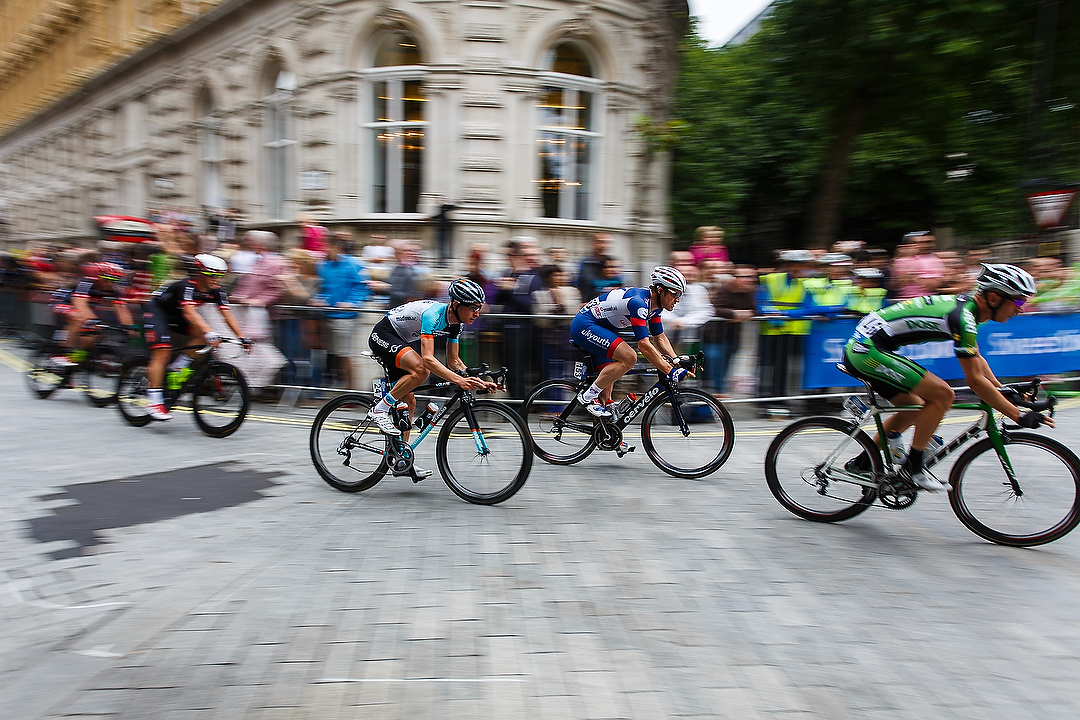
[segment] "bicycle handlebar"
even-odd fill
[[[466,376],[479,378],[481,379],[488,378],[497,385],[503,386],[509,370],[504,365],[499,371],[492,371],[486,363],[482,363],[479,367],[473,368],[467,368],[465,371]],[[481,394],[488,392],[486,391],[476,391]]]
[[[1003,396],[1015,405],[1038,412],[1052,411],[1058,401],[1055,396],[1048,396],[1041,400],[1037,399],[1038,390],[1041,385],[1041,378],[1033,377],[1030,381],[1023,383],[1016,383],[1008,384],[999,389]]]

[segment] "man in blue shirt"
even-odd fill
[[[351,358],[353,351],[357,314],[356,310],[371,296],[368,286],[369,274],[361,261],[348,253],[351,243],[348,239],[335,235],[330,239],[325,260],[319,263],[318,272],[321,279],[321,291],[310,301],[314,305],[332,308],[325,313],[329,330],[330,346],[327,351],[336,357],[341,379],[348,388],[354,388]]]

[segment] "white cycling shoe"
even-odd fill
[[[393,419],[388,412],[379,412],[371,411],[369,414],[370,419],[373,421],[382,433],[393,436],[397,436],[401,435],[401,430],[394,424]]]
[[[922,489],[931,492],[937,492],[943,490],[951,490],[952,486],[948,483],[937,479],[924,470],[909,474],[912,481]]]
[[[168,421],[172,419],[172,416],[163,404],[151,404],[146,407],[150,418],[156,421]]]
[[[602,419],[610,419],[614,417],[612,410],[600,402],[598,398],[591,401],[587,401],[583,398],[581,393],[578,393],[577,399],[588,413],[594,417]]]

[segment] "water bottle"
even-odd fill
[[[905,448],[902,434],[895,431],[890,431],[887,436],[887,442],[888,450],[892,457],[894,465],[903,465],[907,457],[907,453]]]
[[[619,403],[616,409],[618,416],[620,417],[632,407],[637,398],[635,394],[629,392]]]
[[[862,419],[868,412],[869,408],[865,401],[860,397],[856,395],[852,395],[847,398],[844,403],[845,409],[858,419]]]
[[[410,429],[411,423],[410,415],[407,403],[399,400],[396,406],[397,420],[397,426],[402,432],[406,432]]]
[[[944,446],[944,441],[942,437],[934,434],[928,443],[924,453],[924,461],[937,455],[941,451]]]
[[[426,427],[431,424],[439,409],[438,405],[435,402],[431,401],[420,415],[415,422],[415,426],[418,430],[422,430]]]

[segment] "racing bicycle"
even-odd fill
[[[26,374],[30,389],[41,398],[47,398],[60,388],[84,388],[87,399],[96,407],[105,407],[115,401],[117,380],[123,362],[131,353],[128,347],[127,330],[94,321],[84,326],[84,334],[92,338],[93,343],[78,362],[70,365],[58,362],[56,358],[69,352],[55,341],[45,342],[37,349],[29,360],[30,366]]]
[[[615,451],[620,458],[635,448],[624,439],[626,429],[639,415],[641,441],[647,455],[658,468],[675,477],[694,479],[709,475],[722,466],[731,454],[735,438],[733,423],[727,408],[713,396],[701,390],[681,387],[650,366],[631,369],[626,375],[657,375],[656,383],[640,397],[629,393],[619,405],[612,419],[593,418],[577,399],[579,393],[589,387],[597,375],[589,354],[584,354],[584,362],[575,363],[575,380],[555,379],[542,382],[531,391],[523,402],[522,411],[532,437],[534,454],[546,462],[558,465],[572,465],[586,458],[595,450]],[[700,352],[695,356],[681,358],[679,365],[691,371],[704,365],[704,354]]]
[[[1040,545],[1060,539],[1080,524],[1080,461],[1070,449],[1053,439],[1006,423],[998,424],[990,404],[979,402],[956,402],[952,408],[978,412],[973,422],[922,462],[927,471],[961,450],[950,472],[948,498],[954,514],[973,533],[995,543],[1023,547]],[[842,521],[857,516],[877,502],[888,509],[901,510],[914,505],[921,489],[899,472],[900,464],[861,428],[870,421],[884,438],[882,415],[899,411],[915,411],[919,407],[883,407],[868,384],[865,401],[861,395],[850,396],[845,404],[854,420],[825,416],[804,418],[788,426],[771,443],[764,461],[769,489],[782,506],[799,517],[820,522]],[[1057,397],[1037,398],[1040,382],[1038,377],[1029,382],[1006,385],[1001,392],[1018,406],[1053,415]],[[847,462],[865,450],[872,462],[872,469],[863,473]]]
[[[197,425],[203,433],[212,437],[223,438],[233,434],[242,424],[250,408],[251,397],[245,378],[238,368],[213,356],[211,345],[191,345],[172,349],[170,363],[182,352],[195,349],[197,353],[190,367],[178,372],[170,370],[163,393],[166,407],[170,409],[182,409],[176,405],[182,396],[191,394],[190,410]],[[148,356],[140,355],[124,363],[121,369],[117,389],[117,406],[124,419],[133,426],[141,427],[151,423],[146,400]],[[242,341],[232,338],[221,338],[221,343],[242,346]]]
[[[358,492],[372,488],[389,473],[395,476],[412,476],[416,448],[441,421],[442,427],[438,434],[435,453],[440,472],[447,486],[459,497],[473,504],[493,505],[509,499],[524,486],[532,467],[531,442],[527,428],[513,409],[502,402],[476,399],[473,391],[463,390],[447,380],[420,386],[414,392],[451,388],[455,391],[442,408],[420,415],[415,435],[411,440],[383,434],[370,417],[370,411],[391,385],[385,377],[375,381],[375,397],[353,392],[337,396],[326,403],[318,412],[311,428],[309,443],[311,458],[320,476],[332,487],[345,492]],[[507,368],[492,372],[486,364],[467,371],[468,376],[489,379],[502,387],[505,382]],[[411,426],[408,410],[391,408],[395,424],[405,433]],[[379,361],[371,352],[363,352],[365,356]]]

